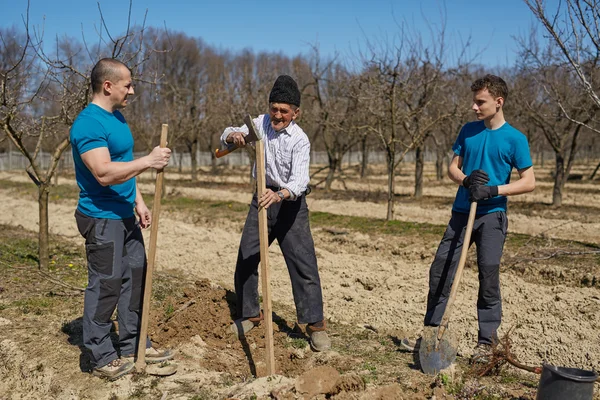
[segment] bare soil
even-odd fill
[[[411,354],[402,352],[398,343],[403,336],[417,337],[421,330],[426,298],[428,269],[448,218],[456,186],[428,178],[424,199],[410,198],[412,182],[409,174],[399,176],[395,223],[385,223],[385,177],[378,175],[362,181],[351,176],[330,192],[315,189],[308,198],[333,348],[325,354],[311,353],[301,326],[296,326],[289,278],[277,244],[271,245],[272,289],[274,299],[277,378],[258,378],[265,373],[263,329],[255,329],[242,341],[227,332],[234,311],[233,273],[239,240],[251,194],[246,171],[225,171],[216,176],[207,170],[200,174],[200,182],[192,182],[183,174],[167,173],[167,198],[163,201],[150,335],[157,344],[178,350],[179,372],[164,379],[136,373],[109,384],[83,372],[89,371],[89,361],[81,344],[81,313],[83,296],[77,291],[54,282],[34,271],[35,248],[28,248],[23,259],[2,259],[0,282],[0,323],[3,329],[0,346],[0,399],[157,398],[179,399],[264,398],[320,398],[350,399],[451,397],[458,398],[534,398],[537,376],[506,367],[497,375],[481,378],[472,376],[467,361],[476,342],[477,267],[471,253],[451,323],[460,338],[458,365],[446,378],[423,376]],[[552,188],[548,171],[539,171],[537,192],[509,201],[509,234],[501,274],[504,309],[501,335],[512,328],[513,349],[519,361],[536,366],[546,362],[556,365],[600,370],[600,184],[596,181],[568,183],[563,208],[550,208]],[[71,178],[66,177],[51,195],[50,220],[56,269],[48,272],[54,279],[82,288],[86,281],[83,241],[76,230],[73,216],[77,193]],[[34,190],[24,174],[0,174],[0,222],[7,233],[1,240],[12,243],[22,234],[24,242],[35,240],[37,228],[37,204]],[[329,381],[336,381],[327,393],[314,394],[297,382],[314,381],[315,387]],[[152,174],[144,175],[140,185],[148,202],[153,198]],[[314,373],[314,369],[327,366],[340,373],[339,378],[329,369]],[[16,247],[6,253],[25,252]]]

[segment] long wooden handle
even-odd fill
[[[164,170],[157,171],[156,177],[155,192],[152,213],[150,239],[144,288],[142,310],[142,314],[140,326],[137,354],[136,369],[143,371],[146,366],[145,357],[149,311],[151,300],[152,285],[153,273],[156,255],[156,249],[159,221],[163,182],[163,176]],[[167,146],[168,125],[163,123],[161,132],[160,145],[161,149]]]
[[[477,202],[471,202],[469,215],[459,262],[451,289],[450,296],[440,325],[438,331],[438,341],[441,340],[444,333],[447,328],[453,305],[466,261],[472,232],[473,229],[477,206]]]
[[[266,361],[267,373],[268,376],[275,374],[275,364],[271,297],[269,261],[268,254],[269,244],[267,218],[267,210],[259,207],[258,215],[259,229],[261,277],[265,330]],[[256,165],[257,187],[257,193],[258,199],[266,190],[266,175],[264,149],[264,143],[261,139],[256,142]]]

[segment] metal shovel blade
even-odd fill
[[[436,375],[442,370],[449,367],[455,360],[457,353],[458,341],[456,337],[450,329],[446,329],[439,343],[437,337],[439,327],[424,327],[424,328],[419,350],[419,359],[421,367],[424,373],[431,375]]]

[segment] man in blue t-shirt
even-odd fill
[[[146,260],[144,244],[140,227],[145,228],[151,224],[151,215],[137,187],[135,177],[149,168],[160,170],[167,165],[170,157],[170,149],[157,147],[147,156],[133,160],[133,137],[123,115],[118,110],[127,106],[128,96],[134,94],[131,73],[125,64],[113,59],[101,59],[91,71],[92,102],[79,114],[70,131],[70,137],[77,181],[80,191],[79,200],[75,216],[80,233],[86,240],[86,251],[88,263],[88,284],[84,296],[83,339],[84,345],[90,352],[94,375],[114,380],[134,369],[133,358],[137,347],[143,282]],[[146,362],[159,362],[172,358],[173,354],[170,350],[159,350],[152,347],[150,341],[146,337]],[[118,355],[111,341],[110,332],[112,326],[111,315],[118,308],[119,345],[122,359]],[[135,219],[134,208],[140,218],[139,222]]]
[[[535,187],[535,178],[527,140],[524,135],[505,121],[502,109],[508,95],[507,85],[500,77],[488,75],[472,83],[473,101],[472,109],[478,120],[464,125],[453,147],[454,155],[447,172],[451,180],[460,185],[452,209],[452,216],[439,246],[430,270],[429,290],[424,325],[429,326],[439,326],[445,310],[463,244],[471,201],[478,201],[477,213],[469,246],[474,242],[477,247],[477,260],[479,272],[479,289],[477,305],[479,330],[475,355],[485,356],[490,350],[490,345],[496,341],[502,312],[499,277],[499,268],[508,226],[507,211],[507,196],[522,194],[533,191]],[[512,168],[518,170],[519,180],[510,183]]]

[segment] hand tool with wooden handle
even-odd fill
[[[419,349],[419,358],[422,370],[427,374],[433,375],[437,374],[441,370],[449,367],[456,358],[458,342],[456,336],[448,327],[449,320],[466,261],[477,208],[477,202],[472,202],[470,208],[468,220],[464,236],[460,259],[455,275],[447,305],[439,327],[425,327]]]
[[[153,273],[156,255],[156,249],[159,221],[163,182],[163,169],[157,171],[156,177],[155,192],[152,213],[150,240],[144,288],[142,310],[137,353],[136,368],[139,371],[144,371],[146,367],[145,357],[147,337],[147,330],[151,297]],[[167,146],[168,125],[163,123],[161,132],[160,145],[161,149]]]
[[[248,116],[244,117],[244,121],[249,130],[249,134],[244,137],[246,144],[256,142],[263,139],[261,130],[251,129],[251,125],[253,127],[253,123],[249,124],[247,120]],[[215,149],[215,157],[220,158],[235,151],[240,148],[240,147],[232,143],[227,145],[226,149]],[[250,123],[252,120],[250,117]]]
[[[268,254],[269,244],[267,218],[267,210],[259,206],[258,217],[259,229],[261,277],[262,287],[263,308],[265,328],[266,363],[267,371],[267,375],[275,375],[275,364],[273,334],[273,328],[271,298],[269,262]],[[266,190],[266,176],[264,146],[262,130],[257,130],[249,114],[243,119],[249,130],[249,136],[257,138],[255,147],[256,151],[256,163],[257,195],[258,199]]]

